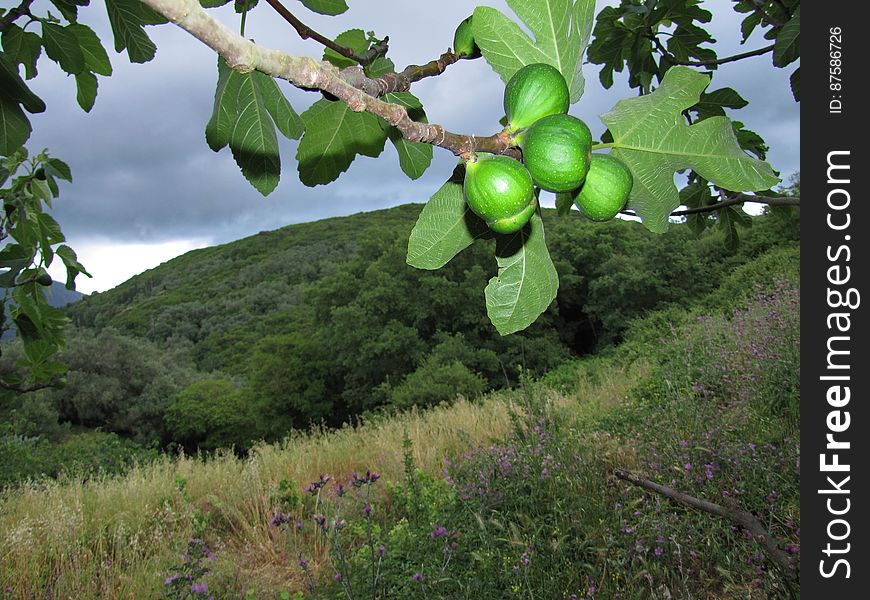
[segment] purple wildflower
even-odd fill
[[[208,588],[206,582],[198,583],[194,582],[191,586],[191,592],[195,594],[203,594],[207,593]]]

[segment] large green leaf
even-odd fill
[[[582,70],[582,57],[588,43],[594,20],[595,0],[507,0],[508,5],[531,31],[535,39],[528,35],[520,25],[497,10],[489,7],[477,7],[474,12],[472,23],[475,41],[479,45],[486,60],[505,82],[520,68],[530,63],[547,63],[557,68],[565,78],[570,90],[571,102],[576,102],[582,96],[584,85]]]
[[[800,7],[798,7],[789,21],[785,23],[776,38],[773,54],[773,64],[778,67],[784,67],[798,59],[800,56]]]
[[[150,61],[155,56],[156,46],[145,32],[143,26],[151,24],[157,24],[167,21],[163,17],[142,3],[138,0],[105,0],[107,12],[114,36],[115,50],[121,52],[126,49],[130,61],[136,63],[142,63]]]
[[[82,24],[74,24],[67,27],[75,36],[77,40],[84,57],[84,65],[86,69],[96,74],[107,76],[112,75],[112,67],[108,56],[101,42],[95,32],[87,26]]]
[[[790,85],[794,99],[798,102],[800,101],[800,67],[798,67],[792,74],[790,77]]]
[[[230,67],[222,57],[218,56],[218,79],[215,96],[213,112],[205,131],[207,144],[215,153],[230,143],[232,132],[238,116],[237,102],[239,86],[243,75]]]
[[[302,114],[305,131],[297,150],[298,167],[300,179],[307,187],[330,183],[339,177],[341,173],[347,170],[357,154],[373,157],[378,157],[383,150],[387,137],[376,116],[363,112],[354,112],[343,102],[320,99]]]
[[[264,105],[279,131],[289,139],[300,139],[304,131],[304,125],[302,120],[287,100],[274,78],[268,76],[255,70],[252,76]]]
[[[768,189],[779,181],[770,165],[748,155],[740,148],[730,121],[725,117],[712,117],[688,126],[682,112],[695,104],[710,81],[709,77],[686,67],[676,66],[667,72],[659,88],[649,95],[623,100],[601,117],[614,138],[612,155],[628,165],[634,178],[629,204],[643,220],[645,226],[653,232],[664,232],[668,225],[668,216],[681,202],[674,182],[675,171],[691,168],[704,178],[725,189],[742,192]]]
[[[50,22],[42,22],[42,34],[43,44],[47,55],[53,60],[58,63],[63,70],[72,75],[80,74],[85,68],[85,58],[76,35],[70,28],[71,26],[66,27]]]
[[[25,68],[26,78],[31,79],[37,75],[37,62],[42,50],[42,39],[35,33],[26,31],[13,23],[8,25],[6,30],[2,34],[2,43],[3,51],[14,65],[23,64]]]
[[[498,275],[490,280],[485,289],[487,312],[491,321],[501,335],[507,335],[527,328],[548,308],[555,298],[558,290],[558,276],[547,249],[542,219],[539,213],[535,213],[526,227],[514,234],[497,237],[496,256],[499,268]]]
[[[435,270],[442,267],[461,251],[472,244],[475,239],[489,235],[490,231],[484,222],[470,211],[465,200],[463,190],[464,167],[459,165],[451,177],[429,200],[421,212],[409,238],[406,260],[407,264],[420,269]]]
[[[89,71],[85,70],[75,76],[77,91],[77,101],[80,106],[85,112],[89,112],[93,107],[97,93],[98,85],[97,79],[95,75]]]
[[[255,82],[253,73],[241,74],[238,90],[238,115],[232,130],[229,143],[231,151],[245,178],[264,196],[272,192],[279,182],[280,174],[280,161],[277,137],[274,124],[271,119]]]
[[[410,141],[405,139],[397,128],[388,125],[384,120],[380,122],[386,129],[388,137],[398,152],[401,170],[412,180],[418,179],[429,167],[433,158],[433,149],[431,144]],[[405,106],[411,119],[418,122],[428,123],[421,101],[409,92],[397,92],[387,94],[383,97],[384,101]]]
[[[313,11],[321,14],[334,16],[349,10],[345,0],[300,0],[306,7]]]
[[[29,137],[32,130],[28,119],[21,108],[18,102],[7,95],[4,90],[0,90],[0,156],[8,156],[24,144]]]
[[[46,107],[45,103],[29,89],[26,83],[21,78],[18,72],[17,65],[8,59],[5,52],[0,52],[0,94],[6,95],[12,100],[22,105],[28,112],[35,113],[43,112]]]

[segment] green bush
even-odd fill
[[[0,435],[0,488],[29,479],[55,478],[62,475],[82,477],[100,474],[122,474],[134,464],[147,462],[156,458],[158,454],[156,450],[140,446],[134,442],[120,437],[115,434],[96,431],[69,435],[61,443],[53,443],[43,437],[29,437],[11,434]]]
[[[222,448],[234,448],[238,451],[246,450],[256,435],[255,421],[250,413],[251,403],[245,392],[230,381],[218,379],[209,379],[193,383],[173,397],[164,414],[164,422],[172,440],[180,444],[188,451],[212,451]]]

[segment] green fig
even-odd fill
[[[623,209],[631,191],[633,183],[632,174],[622,161],[608,154],[595,154],[592,158],[591,164],[585,180],[582,186],[574,197],[574,202],[582,214],[591,220],[598,221],[603,221],[612,219]]]
[[[587,125],[581,120],[571,115],[563,114],[555,114],[540,119],[516,137],[520,142],[523,152],[523,160],[536,185],[544,189],[555,192],[567,192],[580,187],[588,172],[592,158],[592,135]]]
[[[469,16],[460,23],[454,33],[453,48],[453,52],[461,58],[468,59],[480,58],[481,51],[473,36],[472,23],[473,16]]]
[[[564,78],[556,68],[546,63],[534,63],[522,67],[511,77],[506,86],[504,94],[504,104],[505,114],[508,122],[507,131],[511,133],[530,126],[539,119],[549,115],[566,113],[570,103],[569,90]]]
[[[467,204],[473,212],[483,219],[493,231],[504,234],[518,231],[529,221],[537,205],[532,179],[527,169],[519,162],[506,156],[478,153],[476,159],[467,163],[464,184],[464,192]]]

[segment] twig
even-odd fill
[[[299,88],[322,90],[345,102],[355,113],[365,111],[380,117],[397,128],[404,138],[410,141],[427,143],[447,149],[458,156],[475,151],[502,154],[512,146],[509,136],[501,132],[490,136],[480,137],[451,133],[439,124],[416,122],[410,118],[404,106],[384,102],[350,84],[342,78],[334,65],[307,57],[292,56],[280,51],[259,46],[235,33],[207,13],[196,0],[140,0],[145,4],[154,9],[222,56],[230,67],[242,72],[257,70],[272,77],[283,78]]]
[[[8,390],[23,394],[48,388],[54,387],[59,383],[59,379],[52,379],[51,381],[25,385],[11,383],[0,377],[0,389]]]
[[[18,6],[9,10],[0,20],[0,32],[6,31],[11,24],[20,17],[25,15],[29,15],[30,13],[29,9],[35,0],[22,0],[21,4]]]
[[[388,46],[388,37],[381,41],[362,55],[358,54],[351,49],[340,45],[312,29],[303,23],[295,16],[278,0],[266,0],[271,7],[295,29],[301,39],[312,39],[342,55],[364,66],[368,65],[376,58],[385,54]]]
[[[800,198],[796,197],[775,197],[752,195],[738,193],[733,195],[729,195],[727,199],[705,206],[686,209],[672,212],[669,216],[682,216],[703,213],[714,212],[730,206],[747,202],[766,204],[773,206],[800,206]],[[631,216],[638,216],[632,211],[620,211],[624,214]]]
[[[669,52],[655,35],[651,34],[649,38],[654,44],[659,53],[665,57],[671,64],[694,67],[716,66],[729,63],[756,56],[760,56],[773,51],[774,45],[772,44],[768,46],[743,53],[720,59],[716,59],[704,61],[688,61],[678,59]]]
[[[666,497],[676,502],[729,520],[739,525],[751,533],[754,540],[764,548],[768,555],[786,579],[787,586],[792,595],[797,587],[797,577],[794,564],[791,557],[778,547],[774,539],[757,518],[749,512],[736,508],[726,507],[697,498],[646,479],[639,478],[625,471],[616,470],[614,474],[618,478],[645,489]]]
[[[439,75],[445,71],[448,66],[458,61],[460,57],[452,52],[445,52],[437,59],[423,65],[411,65],[407,67],[400,73],[388,73],[380,77],[373,79],[368,78],[360,67],[349,67],[341,70],[341,78],[348,83],[372,96],[377,97],[393,92],[408,91],[412,83],[427,77]]]

